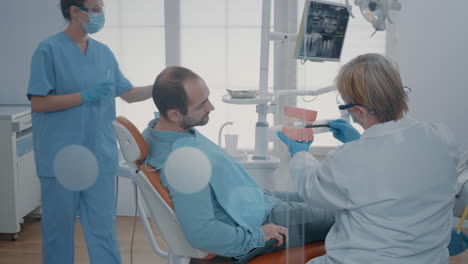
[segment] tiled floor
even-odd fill
[[[8,235],[0,234],[0,264],[18,264],[41,263],[40,223],[30,218],[26,218],[21,232],[17,241],[13,242],[8,240]],[[135,238],[133,252],[133,264],[162,264],[168,262],[158,256],[152,251],[145,234],[143,226],[138,218],[136,226]],[[123,263],[130,263],[130,248],[133,226],[133,217],[117,217],[117,228]],[[89,263],[87,252],[80,226],[81,225],[77,224],[76,254],[75,259],[77,264],[84,264]],[[462,254],[450,258],[450,264],[468,264],[468,250]],[[158,236],[160,242],[161,240]]]

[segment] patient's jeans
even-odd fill
[[[325,240],[326,235],[333,225],[335,221],[333,211],[319,208],[313,208],[306,204],[303,200],[297,193],[289,192],[275,192],[264,190],[265,194],[280,199],[279,203],[272,209],[263,224],[270,224],[270,223],[286,227],[288,230],[288,239],[286,247],[297,247],[309,242]],[[274,248],[276,250],[284,248],[285,246]]]

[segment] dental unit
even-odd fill
[[[288,43],[296,42],[297,38],[297,34],[285,32],[270,32],[271,10],[271,0],[262,0],[262,13],[260,61],[259,80],[259,88],[258,93],[245,92],[236,94],[231,91],[222,97],[223,102],[231,104],[248,105],[256,105],[256,111],[258,118],[255,127],[255,144],[253,153],[239,160],[242,166],[244,166],[260,185],[266,187],[273,187],[271,181],[271,176],[275,170],[279,167],[280,162],[279,158],[269,154],[269,142],[277,140],[276,133],[278,126],[271,126],[267,120],[268,113],[274,115],[280,113],[279,109],[282,105],[280,100],[286,97],[309,96],[317,96],[337,90],[333,86],[329,86],[315,90],[279,90],[269,91],[268,85],[270,41],[275,41],[275,48],[284,49],[284,54],[290,54],[288,48]],[[322,133],[330,131],[327,127],[307,128],[304,126],[300,132],[293,132],[298,129],[294,128],[290,129],[291,133],[295,133],[299,136],[300,134],[304,134],[305,138],[312,138],[314,134]],[[279,83],[287,84],[287,77],[288,71],[281,71],[275,66],[275,86]],[[275,65],[286,65],[292,61],[290,57],[284,56],[281,61],[275,60]],[[349,119],[347,111],[341,111],[342,118]],[[289,23],[296,23],[296,17],[291,16]],[[223,131],[219,131],[219,143]],[[311,120],[300,120],[305,122],[317,121]],[[287,124],[284,129],[289,129]],[[289,115],[285,112],[285,116]]]

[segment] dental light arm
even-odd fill
[[[315,90],[281,90],[275,91],[275,95],[274,99],[272,103],[273,105],[277,105],[279,98],[283,96],[305,96],[303,95],[312,96],[316,96],[330,92],[336,90],[334,86],[329,86]]]
[[[352,12],[352,7],[349,3],[349,0],[347,0],[345,1],[346,5],[346,6],[351,17],[354,18],[355,18],[355,17]]]

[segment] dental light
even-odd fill
[[[397,11],[401,10],[401,3],[397,0],[355,0],[355,5],[359,6],[360,11],[364,18],[370,23],[371,23],[375,30],[371,37],[378,31],[384,31],[386,28],[386,23],[387,19],[391,25],[393,22],[389,16],[389,12],[392,10],[397,10]],[[349,5],[349,1],[347,0],[347,4]]]

